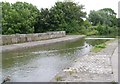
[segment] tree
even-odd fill
[[[49,9],[45,8],[46,9],[41,8],[41,10],[39,14],[38,15],[38,20],[36,24],[35,25],[35,33],[45,32],[50,30],[50,21],[49,23],[50,17],[50,13]]]
[[[92,12],[91,10],[89,16],[88,14],[88,19],[94,27],[96,25],[99,23],[100,23],[100,19],[98,13],[99,12],[97,12],[93,10]]]
[[[118,33],[119,37],[120,36],[120,32],[119,34],[120,30],[120,18],[118,18],[117,21]]]
[[[3,9],[2,14],[3,14],[2,21],[2,28],[3,26],[2,31],[2,33],[5,34],[15,34],[17,33],[22,34],[33,33],[34,31],[34,27],[37,20],[38,15],[39,11],[36,7],[31,4],[24,2],[17,2],[13,4],[11,4],[7,2],[2,2],[2,11]]]
[[[117,18],[117,24],[119,25],[117,25],[120,29],[120,18]]]
[[[50,9],[52,14],[54,14],[53,17],[54,20],[57,20],[52,24],[55,24],[54,29],[58,27],[60,31],[61,30],[64,30],[68,33],[76,32],[79,31],[81,24],[82,26],[83,20],[82,18],[86,16],[86,13],[82,11],[84,8],[84,6],[82,5],[78,5],[78,4],[71,1],[66,1],[64,2],[56,2],[54,7],[53,7]]]
[[[116,35],[117,35],[118,28],[117,27],[117,22],[116,13],[114,12],[115,11],[110,8],[103,8],[105,9],[101,9],[97,11],[92,10],[94,11],[90,11],[90,14],[88,15],[88,19],[93,26],[96,26],[96,29],[94,30],[97,30],[99,35],[113,35],[111,36]]]
[[[2,3],[0,1],[0,34],[2,34]]]
[[[94,25],[101,24],[101,25],[105,24],[109,26],[116,26],[117,24],[117,22],[116,13],[114,12],[115,11],[110,8],[103,8],[105,9],[101,9],[97,11],[92,10],[94,11],[90,11],[90,14],[88,15],[88,19],[92,24],[92,25],[96,26]]]
[[[39,20],[38,24],[43,24],[39,26],[40,27],[35,30],[40,31],[44,29],[46,31],[50,31],[63,30],[67,32],[68,33],[77,32],[80,28],[81,24],[82,26],[83,20],[82,18],[86,16],[86,13],[81,10],[85,9],[83,7],[85,6],[81,5],[78,5],[78,4],[71,1],[66,1],[62,2],[56,2],[54,6],[48,10],[49,9],[42,9],[40,13]]]

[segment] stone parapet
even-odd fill
[[[66,32],[64,31],[55,31],[53,32],[40,33],[30,34],[18,34],[8,35],[4,35],[0,36],[2,37],[2,44],[5,45],[14,44],[19,43],[30,42],[44,40],[56,38],[64,37],[66,34]]]

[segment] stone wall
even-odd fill
[[[13,44],[20,43],[28,42],[37,41],[49,39],[63,37],[67,34],[66,33],[65,31],[58,31],[54,32],[50,32],[42,33],[28,34],[21,34],[7,35],[2,35],[2,44],[5,45]]]

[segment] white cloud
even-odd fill
[[[85,5],[85,12],[86,10],[88,14],[90,10],[98,10],[104,8],[113,8],[111,9],[115,10],[115,11],[118,15],[118,1],[120,0],[74,0],[75,2],[79,2],[79,4],[81,4]],[[36,5],[39,9],[42,8],[49,8],[54,5],[56,1],[64,1],[62,0],[2,0],[5,1],[12,3],[16,3],[14,2],[19,1],[31,3],[34,5]]]

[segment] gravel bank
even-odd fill
[[[71,66],[63,70],[59,73],[56,75],[57,76],[50,81],[57,82],[55,81],[70,82],[110,82],[114,81],[113,74],[114,76],[113,72],[113,68],[112,65],[111,58],[114,52],[114,51],[118,45],[117,42],[117,40],[114,41],[109,43],[107,43],[107,47],[99,52],[98,53],[90,52],[89,54],[77,59]]]

